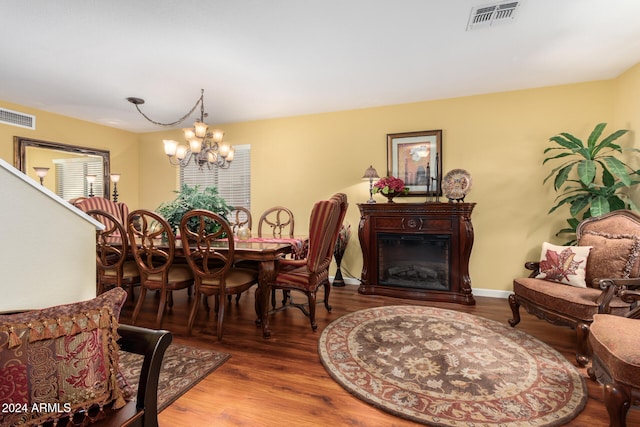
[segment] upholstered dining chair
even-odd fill
[[[90,197],[73,199],[72,204],[85,212],[92,210],[99,210],[106,211],[119,220],[122,225],[126,224],[129,211],[129,209],[125,202],[114,202],[105,198],[97,196]]]
[[[124,227],[117,218],[105,211],[99,210],[89,210],[86,213],[104,225],[105,229],[96,231],[96,252],[97,274],[97,295],[101,294],[111,287],[119,287],[128,286],[130,295],[133,301],[134,297],[133,287],[140,283],[140,274],[137,266],[134,260],[128,258],[128,238]]]
[[[611,427],[623,427],[627,425],[626,419],[629,408],[640,404],[640,308],[636,307],[623,317],[605,314],[595,314],[590,328],[589,343],[592,350],[592,364],[588,371],[589,376],[602,384],[604,402],[608,412]],[[621,299],[629,303],[637,303],[640,299],[640,291],[622,290],[620,294]]]
[[[261,216],[258,223],[258,237],[271,237],[276,238],[285,237],[294,238],[294,216],[291,210],[282,206],[275,206],[264,211]]]
[[[309,226],[309,245],[306,259],[283,259],[278,261],[277,274],[272,285],[272,289],[281,289],[286,292],[293,291],[298,291],[306,294],[308,302],[304,304],[294,304],[289,296],[289,302],[278,308],[274,312],[293,306],[298,308],[309,317],[312,330],[316,331],[317,325],[315,317],[316,307],[316,293],[322,286],[324,290],[324,305],[328,312],[332,311],[329,303],[330,285],[328,277],[328,273],[333,254],[333,249],[339,228],[341,212],[341,206],[337,199],[332,199],[315,202],[311,212]]]
[[[513,293],[508,297],[513,316],[509,321],[510,326],[516,326],[520,321],[519,307],[523,306],[530,314],[556,325],[567,326],[575,329],[577,342],[576,359],[579,366],[585,366],[589,360],[588,335],[595,314],[602,313],[622,316],[629,312],[630,304],[620,299],[618,295],[623,289],[640,287],[640,214],[627,210],[618,210],[599,216],[583,220],[577,227],[577,246],[555,246],[544,243],[540,262],[528,262],[524,266],[533,272],[528,277],[515,279],[513,283]]]
[[[135,325],[141,309],[144,304],[147,289],[161,292],[156,319],[156,329],[160,328],[165,310],[173,306],[173,291],[190,288],[193,284],[194,280],[191,270],[187,264],[174,263],[176,243],[175,236],[170,225],[162,216],[149,210],[139,209],[129,213],[127,223],[127,230],[130,246],[141,276],[141,291],[131,319]]]
[[[217,338],[222,340],[225,308],[225,296],[238,295],[247,290],[253,285],[258,283],[258,277],[257,270],[238,268],[233,267],[234,253],[234,237],[230,226],[224,218],[216,213],[205,210],[193,210],[185,213],[180,225],[180,231],[183,249],[188,263],[194,275],[196,300],[192,306],[188,322],[188,331],[191,335],[199,305],[198,300],[201,294],[204,300],[210,296],[215,295],[215,307],[218,314],[217,325]],[[194,217],[197,221],[197,231],[193,231],[186,225]],[[223,251],[217,250],[221,245],[227,248]]]
[[[234,235],[237,235],[239,230],[245,227],[249,230],[253,229],[252,228],[252,216],[250,210],[244,207],[238,206],[231,206],[229,216],[229,221],[228,221]]]

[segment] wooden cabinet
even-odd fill
[[[474,235],[470,215],[476,203],[428,203],[384,203],[358,204],[361,215],[358,232],[363,255],[363,267],[359,292],[363,294],[374,294],[414,299],[457,303],[471,305],[475,304],[468,270]]]

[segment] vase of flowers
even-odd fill
[[[334,257],[336,261],[337,268],[332,285],[336,287],[341,287],[345,286],[341,271],[341,261],[347,246],[350,236],[350,224],[343,224],[339,232],[334,249]]]
[[[400,195],[405,195],[409,192],[409,188],[405,186],[404,180],[391,176],[379,179],[374,185],[372,192],[375,193],[380,193],[388,199],[388,203],[393,203],[393,198]]]

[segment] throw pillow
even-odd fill
[[[609,278],[619,278],[640,277],[640,239],[638,236],[626,234],[615,234],[590,231],[588,231],[580,237],[579,244],[593,246],[591,253],[591,258],[598,261],[587,265],[586,278],[587,283],[591,286],[597,286],[598,279]]]
[[[544,242],[542,248],[540,259],[540,273],[535,277],[542,279],[567,284],[572,286],[586,288],[586,283],[585,278],[586,274],[587,260],[591,247],[589,246],[559,246]]]
[[[121,376],[118,363],[117,327],[121,308],[128,295],[122,288],[115,288],[91,300],[12,315],[0,315],[0,403],[3,409],[0,415],[0,426],[29,426],[50,423],[55,425],[65,419],[85,418],[82,424],[92,421],[87,419],[110,403],[116,409],[126,404],[122,386],[117,379]]]

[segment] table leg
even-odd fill
[[[256,322],[262,326],[263,338],[269,338],[270,336],[268,309],[269,305],[269,296],[271,293],[271,284],[275,278],[275,260],[260,261],[258,281],[258,287],[255,294],[256,312],[257,318]]]

